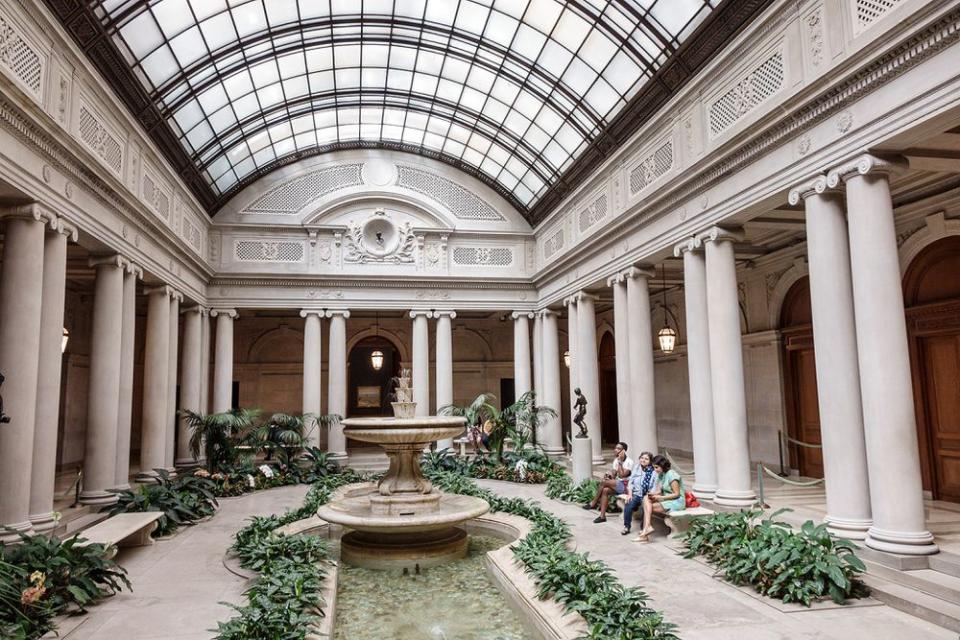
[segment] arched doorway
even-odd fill
[[[352,348],[348,357],[348,383],[347,416],[392,416],[392,407],[387,399],[388,387],[391,377],[399,375],[401,360],[399,351],[390,340],[382,336],[369,336],[357,342]],[[375,351],[382,353],[383,359],[379,369],[375,369],[372,357]]]
[[[784,348],[784,372],[785,398],[788,435],[795,440],[810,444],[820,444],[821,438],[810,296],[809,277],[803,277],[793,284],[784,299],[780,317],[780,324]],[[823,477],[823,461],[820,449],[790,444],[787,448],[790,453],[790,465],[804,476],[819,478]]]
[[[954,236],[936,241],[924,249],[910,264],[903,281],[915,399],[924,488],[932,492],[933,498],[960,502],[960,237]]]
[[[615,348],[615,340],[612,332],[607,331],[602,336],[599,348],[599,362],[601,419],[602,423],[601,434],[602,440],[606,445],[618,442],[619,427],[618,420]]]

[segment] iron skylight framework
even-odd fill
[[[683,42],[717,12],[720,0],[95,0],[62,0],[49,3],[108,78],[124,67],[131,75],[114,86],[150,132],[162,131],[164,151],[211,212],[246,185],[279,166],[316,153],[343,148],[378,147],[402,149],[437,158],[465,170],[494,187],[525,214],[556,199],[544,197],[561,185],[578,160],[596,156],[612,124],[654,79],[663,95],[662,68],[674,60]],[[725,0],[755,10],[762,0]]]

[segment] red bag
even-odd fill
[[[685,491],[685,508],[695,508],[701,506],[696,496],[690,491]]]

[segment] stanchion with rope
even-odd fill
[[[785,477],[789,475],[785,466],[784,453],[785,445],[792,444],[796,446],[814,449],[822,449],[822,444],[806,443],[790,437],[781,430],[778,430],[778,450],[780,469],[780,476]]]
[[[670,463],[672,468],[677,471],[680,475],[685,476],[693,476],[696,472],[692,470],[684,470],[679,466],[666,449],[662,449],[663,454]]]

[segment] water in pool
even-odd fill
[[[420,575],[403,576],[400,572],[374,570],[340,565],[334,640],[359,640],[370,638],[381,640],[535,640],[525,629],[487,573],[483,559],[485,553],[502,546],[504,542],[495,538],[483,536],[471,536],[467,558],[424,570]]]

